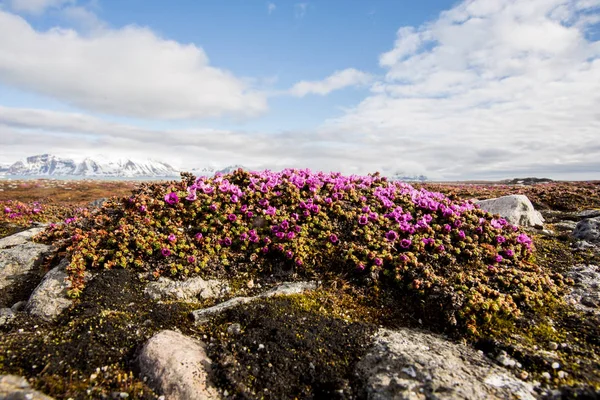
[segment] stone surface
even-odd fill
[[[573,279],[574,285],[570,293],[566,295],[565,299],[568,303],[573,305],[580,310],[589,311],[600,313],[600,267],[595,265],[576,265],[567,273],[567,277]]]
[[[562,221],[555,224],[554,225],[555,229],[559,231],[566,231],[571,232],[576,228],[577,224],[576,222],[572,221]]]
[[[0,326],[2,326],[6,324],[11,320],[14,318],[14,312],[9,308],[1,308],[0,311]]]
[[[250,302],[257,299],[271,297],[279,295],[287,295],[298,294],[308,290],[312,290],[316,289],[316,282],[285,282],[255,297],[236,297],[227,301],[205,309],[195,310],[191,314],[196,324],[206,323],[211,316],[233,307]]]
[[[146,295],[155,300],[162,299],[174,299],[182,301],[192,301],[200,297],[205,299],[210,298],[220,297],[226,293],[229,289],[227,283],[219,280],[205,280],[199,277],[191,278],[184,281],[175,281],[168,278],[160,277],[157,281],[148,283],[144,291]]]
[[[69,263],[67,259],[63,259],[58,266],[49,271],[41,282],[36,288],[30,297],[27,304],[26,309],[30,314],[38,317],[46,321],[51,321],[72,304],[73,301],[67,297],[67,291],[71,285],[67,278],[66,268]]]
[[[590,218],[600,217],[600,209],[591,209],[589,210],[585,210],[578,213],[577,212],[577,216],[579,219]]]
[[[416,330],[404,329],[396,331],[382,329],[376,334],[374,344],[366,355],[357,365],[357,373],[366,379],[367,398],[380,400],[389,399],[507,399],[516,398],[524,400],[535,399],[532,385],[517,378],[508,371],[494,364],[481,353],[463,345],[453,343],[440,336]]]
[[[148,340],[143,347],[137,360],[140,368],[141,375],[148,378],[148,384],[167,400],[219,399],[220,397],[216,389],[209,380],[211,361],[206,354],[204,343],[171,330],[166,330],[158,333]]]
[[[573,232],[573,236],[578,239],[586,241],[594,245],[600,245],[600,216],[595,218],[591,218],[585,219],[577,223],[575,230]]]
[[[524,195],[510,195],[497,198],[480,201],[476,203],[481,208],[493,214],[498,214],[512,224],[533,227],[543,227],[544,219],[540,213],[535,210],[530,200]]]
[[[35,228],[0,239],[0,291],[19,280],[19,279],[32,271],[42,260],[44,255],[50,250],[50,246],[31,242],[32,237],[43,230],[43,228]]]
[[[52,398],[32,389],[26,379],[22,377],[13,375],[0,375],[0,400],[53,400]]]

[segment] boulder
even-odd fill
[[[171,330],[165,330],[156,334],[145,343],[137,359],[142,377],[148,378],[148,384],[152,387],[167,400],[219,399],[220,395],[209,379],[211,361],[206,354],[204,343],[200,341]]]
[[[205,309],[195,310],[191,314],[196,324],[201,324],[207,322],[209,318],[213,315],[242,304],[244,304],[260,298],[266,298],[281,295],[287,295],[298,294],[308,290],[313,290],[317,287],[315,282],[285,282],[257,296],[251,297],[236,297],[227,301]]]
[[[229,289],[227,283],[219,280],[205,280],[199,277],[190,278],[184,281],[175,281],[161,276],[157,281],[149,283],[143,292],[149,297],[155,300],[164,299],[173,299],[181,301],[192,301],[200,297],[204,299],[219,297],[225,294]]]
[[[516,398],[521,399],[535,399],[533,386],[517,378],[508,371],[494,364],[480,352],[466,346],[448,341],[441,336],[416,330],[406,329],[395,331],[380,329],[374,337],[374,343],[363,359],[357,364],[356,372],[366,380],[367,398],[380,400],[393,399],[500,399]]]
[[[540,213],[535,210],[530,200],[524,195],[510,195],[497,198],[479,201],[476,203],[480,208],[493,214],[497,214],[506,219],[509,223],[529,227],[543,227],[544,219]]]
[[[35,235],[41,232],[44,228],[35,228],[0,239],[0,292],[34,270],[34,268],[40,264],[45,254],[50,250],[50,246],[31,242],[31,238]]]
[[[73,300],[67,297],[67,292],[71,285],[66,270],[69,263],[67,259],[63,259],[58,266],[49,271],[41,282],[36,288],[30,297],[27,304],[26,309],[30,314],[38,317],[46,321],[50,321],[57,317],[61,312],[72,304]]]
[[[580,310],[589,311],[600,313],[600,267],[595,265],[575,265],[566,275],[574,281],[574,286],[571,291],[565,298],[566,302],[573,305]]]
[[[32,389],[26,379],[22,377],[13,375],[0,375],[0,399],[13,400],[53,400],[52,398]]]
[[[596,245],[600,245],[600,217],[596,217],[594,218],[590,218],[584,219],[577,223],[575,230],[573,232],[573,236],[578,239],[583,240],[592,244]]]
[[[14,312],[9,308],[1,308],[0,311],[0,327],[6,324],[11,320],[14,318]]]

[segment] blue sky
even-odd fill
[[[117,157],[158,158],[185,169],[214,165],[242,164],[252,168],[306,167],[355,173],[371,172],[424,174],[436,179],[501,178],[537,174],[560,179],[600,179],[600,148],[595,144],[600,134],[600,1],[594,0],[338,1],[183,1],[171,2],[144,0],[0,0],[0,67],[0,163],[9,163],[25,156],[47,152],[77,158],[102,153]]]

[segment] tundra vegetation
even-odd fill
[[[0,331],[0,372],[28,376],[34,386],[57,398],[109,395],[114,392],[127,392],[132,398],[156,398],[137,373],[133,360],[141,345],[158,330],[174,328],[208,343],[218,386],[229,393],[258,393],[255,398],[318,397],[344,386],[341,397],[360,397],[361,377],[353,375],[353,367],[368,346],[370,334],[379,326],[424,328],[470,344],[493,356],[504,352],[520,364],[517,375],[569,393],[591,393],[600,388],[599,318],[568,306],[562,299],[572,282],[563,276],[576,263],[598,263],[597,252],[573,250],[569,234],[549,236],[519,227],[477,208],[470,200],[525,193],[538,209],[568,212],[600,207],[600,184],[555,182],[532,186],[447,184],[409,184],[391,181],[378,175],[356,176],[288,169],[280,172],[239,171],[202,178],[183,173],[181,181],[135,183],[81,182],[77,183],[15,182],[0,192],[0,237],[41,222],[50,224],[37,240],[54,245],[55,250],[41,268],[50,268],[67,256],[71,297],[77,300],[56,322],[39,322],[24,313]],[[312,280],[322,282],[317,291],[240,306],[212,318],[208,324],[196,327],[188,317],[191,310],[213,305],[215,300],[179,301],[154,301],[143,295],[144,283],[162,276],[180,280],[195,276],[228,280],[232,289],[228,296],[252,294],[283,280]],[[268,355],[249,351],[261,341],[272,343]],[[249,334],[240,336],[230,333],[231,323],[239,323]],[[101,197],[110,197],[100,208],[88,207],[88,202]],[[97,275],[90,281],[85,280],[89,273]],[[542,356],[551,350],[554,358]]]

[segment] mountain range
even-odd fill
[[[15,177],[21,176],[40,177],[87,177],[92,178],[96,177],[119,178],[164,178],[178,177],[180,171],[165,162],[150,159],[142,160],[125,159],[117,160],[112,160],[102,156],[88,157],[79,162],[69,158],[64,158],[49,154],[42,154],[28,157],[12,164],[0,164],[0,176]],[[233,165],[220,169],[209,167],[200,167],[189,170],[196,176],[212,176],[218,172],[225,174],[232,172],[238,168],[247,169],[240,165]],[[408,176],[402,173],[398,172],[389,177],[393,180],[412,181],[427,181],[426,177],[422,175]]]

